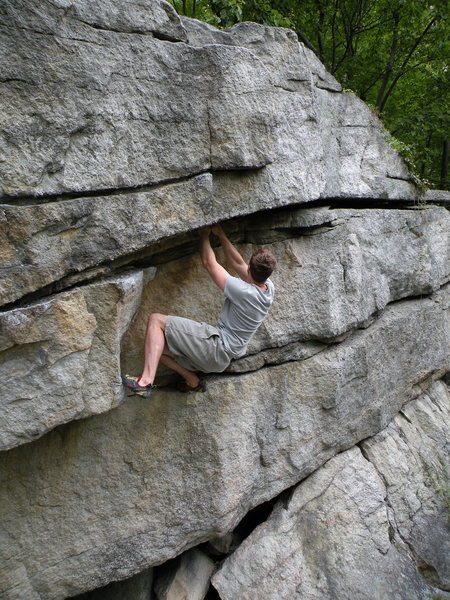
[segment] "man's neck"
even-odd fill
[[[267,284],[264,282],[265,283],[256,282],[250,275],[247,280],[250,283],[255,285],[260,288],[264,290],[267,290],[268,288]]]

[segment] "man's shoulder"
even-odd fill
[[[274,293],[274,285],[271,279],[267,279],[266,282],[267,288],[265,289],[259,287],[252,283],[246,281],[238,277],[232,276],[230,275],[227,279],[225,287],[225,291],[231,294],[236,293],[248,294],[251,296],[259,297],[261,293],[267,294],[265,293],[269,292],[272,297]]]
[[[247,282],[238,277],[230,275],[227,279],[227,282],[226,282],[228,286],[242,289],[246,289],[250,284]]]

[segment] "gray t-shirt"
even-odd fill
[[[264,319],[273,301],[274,295],[274,286],[270,278],[266,282],[267,286],[266,290],[235,277],[229,276],[226,281],[224,292],[226,299],[218,320],[217,327],[225,349],[233,358],[237,358],[245,354],[250,339]]]

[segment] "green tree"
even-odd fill
[[[353,90],[376,110],[391,133],[401,142],[399,146],[414,172],[435,186],[449,188],[448,176],[449,104],[448,91],[450,87],[448,64],[450,53],[448,34],[448,5],[440,0],[433,4],[419,0],[307,0],[295,3],[295,28],[299,36],[319,57],[344,86]]]

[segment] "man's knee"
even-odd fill
[[[166,315],[159,313],[153,313],[149,315],[148,322],[148,326],[159,326],[162,330],[163,328],[164,331],[167,318],[167,315]]]

